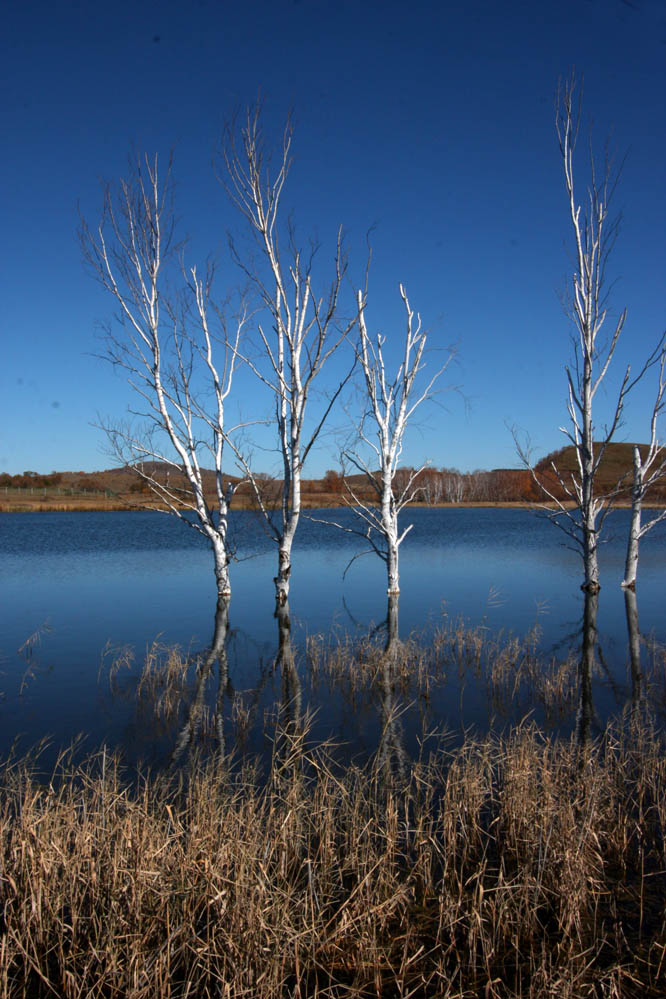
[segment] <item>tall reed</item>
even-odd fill
[[[81,766],[65,754],[50,779],[39,778],[39,760],[7,761],[0,775],[0,997],[129,997],[133,999],[341,997],[562,997],[655,998],[666,993],[666,760],[662,736],[637,716],[587,747],[547,738],[533,727],[519,727],[507,736],[469,740],[451,752],[442,746],[387,782],[382,766],[339,765],[326,747],[308,750],[307,732],[293,727],[280,733],[270,773],[213,761],[178,778],[166,774],[126,780],[117,759],[104,751]]]

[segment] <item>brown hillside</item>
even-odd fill
[[[624,489],[620,499],[630,501],[633,470],[633,455],[634,443],[609,443],[597,474],[597,492],[604,492],[614,488],[617,483],[623,483]],[[569,445],[544,457],[536,466],[535,470],[547,486],[563,499],[564,494],[555,479],[552,469],[553,463],[566,482],[574,472],[578,476],[578,469],[574,447]],[[653,488],[648,495],[648,501],[666,503],[666,479]],[[649,446],[645,444],[638,444],[642,457],[646,456]],[[601,445],[595,443],[595,449]]]
[[[0,511],[145,509],[159,504],[148,488],[130,468],[113,468],[94,473],[70,472],[43,474],[28,471],[20,475],[0,474]],[[523,504],[541,501],[544,497],[527,469],[497,469],[462,473],[455,469],[429,467],[421,473],[414,491],[415,502],[436,506],[441,505],[515,503]],[[630,495],[633,443],[613,443],[608,447],[598,475],[598,490],[603,492],[622,480],[627,484],[619,502],[629,502]],[[342,505],[350,498],[347,486],[337,471],[329,470],[323,478],[305,480],[303,484],[303,504],[307,507],[325,507]],[[553,493],[563,499],[565,495],[551,471],[553,461],[566,480],[577,469],[574,449],[570,446],[548,454],[536,466],[537,474]],[[181,473],[159,463],[144,466],[174,492],[182,488],[183,505],[190,506],[189,492]],[[363,501],[374,501],[373,491],[365,476],[352,475],[346,480],[356,496]],[[279,504],[281,481],[264,475],[261,482],[265,500],[271,507]],[[234,499],[234,508],[250,508],[256,505],[249,484],[245,482],[240,484]],[[215,479],[213,471],[205,471],[204,478],[208,502],[215,503]],[[648,502],[666,504],[666,480],[649,494]],[[411,469],[399,469],[395,484],[399,490],[408,479]],[[239,482],[238,475],[229,475],[229,481]],[[640,445],[642,454],[646,453],[648,445]]]

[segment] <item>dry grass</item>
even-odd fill
[[[282,751],[263,780],[250,768],[235,771],[212,764],[179,781],[162,776],[125,782],[116,760],[104,753],[80,767],[64,757],[50,782],[36,780],[37,761],[8,762],[1,773],[0,997],[262,997],[417,997],[658,997],[666,990],[665,860],[666,759],[662,740],[644,724],[587,749],[543,738],[534,729],[520,728],[506,738],[469,741],[453,753],[442,750],[408,768],[403,780],[384,784],[379,768],[336,767],[325,750],[306,752],[304,732],[280,733]]]
[[[452,683],[462,690],[468,681],[477,689],[482,688],[494,714],[511,716],[524,713],[536,706],[542,707],[547,722],[555,724],[574,711],[577,705],[579,661],[573,653],[561,658],[543,655],[539,648],[540,632],[537,625],[524,637],[493,631],[484,625],[470,626],[461,618],[447,621],[426,639],[416,634],[395,644],[391,664],[391,681],[404,699],[422,698],[427,702],[436,690]],[[376,683],[386,665],[382,645],[372,638],[362,640],[315,635],[307,640],[307,664],[315,685],[325,680],[344,692],[353,705],[363,692]]]
[[[138,713],[152,717],[168,727],[171,722],[179,721],[194,690],[198,673],[201,668],[201,658],[194,656],[177,645],[168,645],[157,639],[146,647],[140,673],[135,674],[135,650],[130,646],[116,648],[110,645],[104,649],[99,674],[100,679],[107,674],[112,693],[116,696],[136,702]]]

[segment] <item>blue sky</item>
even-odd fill
[[[565,443],[557,428],[566,420],[564,364],[570,359],[569,327],[557,294],[567,281],[570,230],[552,108],[558,80],[573,68],[585,77],[584,108],[599,150],[609,132],[620,153],[628,152],[616,203],[625,219],[611,262],[612,310],[629,309],[617,366],[640,362],[664,329],[666,158],[666,14],[658,0],[593,0],[449,4],[327,0],[219,2],[27,3],[5,12],[0,57],[4,151],[0,162],[2,235],[0,471],[94,470],[111,466],[96,418],[121,418],[131,395],[123,378],[97,358],[96,325],[112,316],[112,303],[84,270],[77,238],[78,208],[93,223],[101,209],[100,181],[125,174],[129,152],[174,152],[177,210],[192,262],[217,255],[221,292],[240,283],[226,252],[226,233],[240,225],[210,167],[222,128],[234,110],[264,94],[266,131],[276,135],[289,109],[295,124],[294,163],[285,200],[304,238],[315,232],[322,243],[322,262],[339,223],[346,229],[352,282],[362,282],[366,232],[373,226],[368,325],[398,339],[404,326],[397,286],[402,281],[436,348],[457,347],[457,360],[446,375],[452,387],[410,433],[405,460],[466,469],[517,465],[508,424],[527,428],[539,455]],[[630,402],[619,440],[645,439],[653,384],[647,381]],[[336,465],[336,434],[331,432],[313,458],[310,475]],[[239,380],[244,407],[255,406],[253,384]],[[600,395],[599,423],[611,398]]]

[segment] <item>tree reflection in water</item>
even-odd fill
[[[570,634],[567,660],[541,654],[529,635],[526,639],[493,637],[484,630],[444,633],[432,642],[400,638],[398,595],[388,596],[386,618],[363,640],[319,636],[305,654],[311,670],[303,673],[298,664],[301,647],[294,635],[288,602],[276,609],[277,643],[269,653],[229,627],[229,602],[218,602],[211,644],[198,658],[160,645],[149,650],[143,675],[131,689],[137,700],[135,726],[144,739],[169,740],[168,758],[174,767],[203,755],[227,761],[230,753],[243,756],[252,746],[267,765],[272,754],[272,773],[287,783],[304,771],[297,763],[320,724],[328,728],[327,706],[342,701],[352,726],[357,726],[362,754],[371,753],[378,778],[386,788],[395,785],[408,771],[411,748],[424,736],[449,725],[448,712],[460,694],[457,684],[473,670],[476,689],[483,684],[492,729],[498,718],[512,724],[535,712],[543,712],[545,728],[572,732],[582,747],[602,731],[609,692],[619,708],[629,701],[631,714],[646,710],[658,681],[659,647],[655,644],[655,665],[643,663],[645,641],[639,630],[636,592],[627,588],[624,593],[628,639],[629,686],[606,666],[598,634],[599,593],[585,593],[582,628]],[[244,689],[235,690],[230,675],[259,662],[259,672]],[[378,719],[378,733],[369,746],[364,718],[368,708]],[[466,661],[468,647],[478,637],[479,645],[473,662]],[[352,734],[351,749],[342,749],[343,757],[353,758],[359,751]],[[323,702],[317,688],[325,678],[328,690]],[[594,708],[593,695],[595,689],[602,702]],[[121,696],[124,688],[118,683],[111,688]],[[245,638],[242,650],[237,647],[239,636]],[[318,650],[314,667],[311,650]],[[111,670],[114,685],[117,666]],[[321,711],[315,727],[312,718]],[[329,730],[334,741],[339,733]]]
[[[213,723],[214,730],[217,738],[217,754],[221,760],[225,758],[226,748],[224,729],[224,702],[225,696],[233,697],[233,690],[229,676],[227,641],[229,626],[229,600],[222,598],[217,601],[213,638],[205,657],[198,669],[194,696],[189,707],[187,719],[180,731],[171,758],[172,765],[178,764],[187,748],[191,757],[201,738],[206,720],[206,693],[209,680],[216,662],[218,663],[218,684]]]
[[[405,749],[403,725],[401,721],[402,707],[396,693],[396,669],[401,650],[399,631],[398,594],[389,594],[386,621],[387,639],[377,678],[377,685],[380,696],[380,709],[381,731],[375,765],[387,785],[396,777],[404,782],[407,774],[407,754]]]
[[[629,639],[629,654],[631,678],[631,707],[632,713],[638,712],[644,700],[644,689],[641,659],[641,637],[640,633],[636,591],[632,588],[624,588],[624,594],[626,615]]]
[[[297,736],[302,728],[302,685],[296,666],[296,659],[292,639],[290,610],[288,601],[276,608],[275,616],[278,624],[278,649],[273,668],[280,671],[281,685],[280,725],[286,734],[293,737]]]
[[[296,657],[293,645],[289,604],[287,599],[284,603],[276,605],[275,616],[278,627],[278,645],[273,664],[273,672],[280,672],[280,700],[273,738],[273,756],[271,770],[271,779],[275,788],[285,790],[292,780],[296,780],[302,772],[303,750],[308,726],[303,714],[302,699],[302,683],[296,665]]]
[[[576,726],[578,742],[582,747],[589,741],[591,726],[594,716],[594,711],[592,695],[592,675],[595,664],[595,651],[598,637],[597,626],[597,618],[599,593],[588,590],[585,593],[585,598],[580,669],[579,676],[579,703]]]

